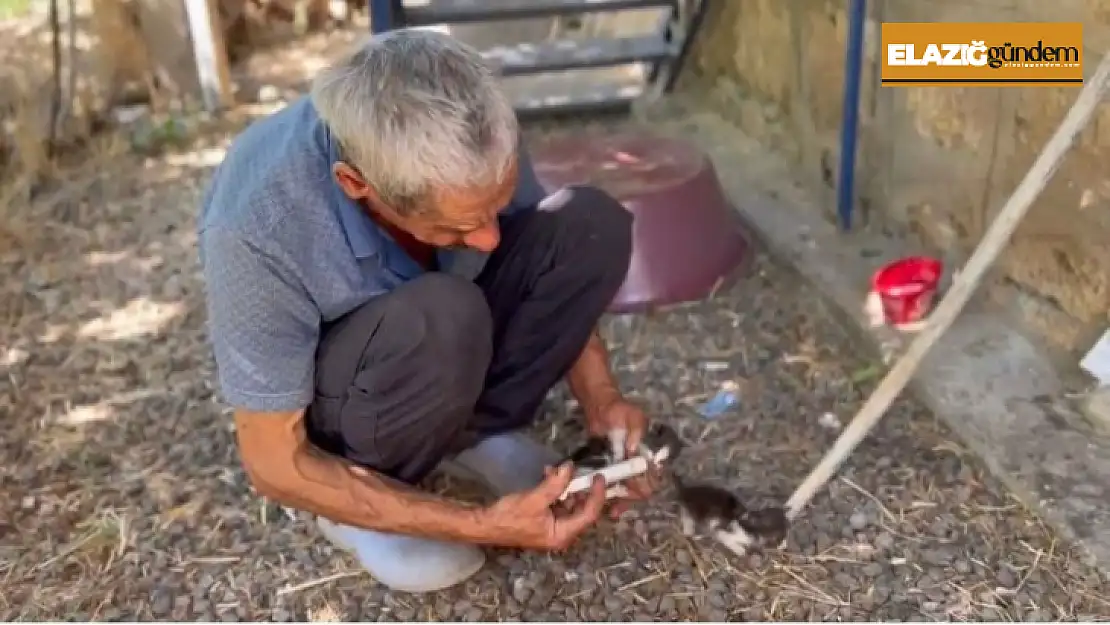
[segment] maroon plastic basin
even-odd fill
[[[634,214],[633,256],[626,279],[609,310],[613,312],[637,312],[663,305],[699,300],[709,295],[720,280],[746,258],[750,247],[722,190],[711,160],[691,145],[677,140],[635,134],[602,136],[549,136],[530,146],[538,179],[549,192],[568,184],[592,184],[609,192]]]

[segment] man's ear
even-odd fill
[[[373,191],[359,172],[347,163],[341,161],[333,163],[332,172],[336,182],[348,197],[354,200],[361,200],[370,198],[374,195]]]

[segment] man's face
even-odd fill
[[[500,242],[497,213],[509,203],[515,191],[517,176],[517,168],[515,160],[500,183],[467,189],[437,193],[433,200],[433,206],[412,215],[400,214],[380,201],[377,194],[355,169],[344,163],[337,163],[333,169],[337,181],[349,197],[363,202],[369,210],[395,227],[408,233],[418,241],[437,248],[469,248],[484,252],[492,252]]]

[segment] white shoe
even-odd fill
[[[474,545],[377,532],[339,524],[319,516],[316,522],[323,535],[338,547],[351,552],[375,579],[391,589],[415,593],[433,592],[459,584],[478,572],[486,562],[484,552]],[[533,488],[544,479],[543,468],[558,463],[558,454],[523,433],[513,432],[487,438],[439,466],[445,473],[483,482],[498,496]]]
[[[322,534],[339,548],[351,552],[365,569],[379,582],[391,589],[413,593],[435,592],[461,583],[482,569],[486,559],[482,549],[472,545],[379,532],[338,524],[319,516],[316,523]]]
[[[484,439],[472,447],[441,463],[439,469],[446,474],[468,479],[475,479],[486,484],[495,495],[500,496],[533,488],[544,480],[544,466],[555,466],[561,458],[553,451],[522,432],[509,432]]]

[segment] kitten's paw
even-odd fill
[[[714,538],[731,552],[739,557],[744,557],[747,553],[748,547],[752,545],[753,541],[751,537],[742,528],[735,527],[728,530],[719,530],[715,532]]]

